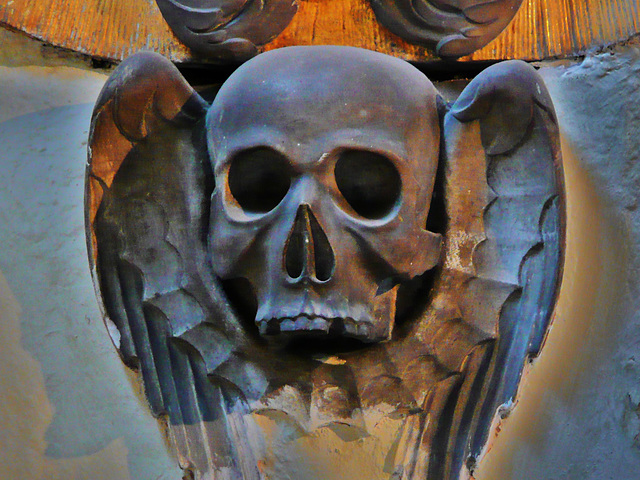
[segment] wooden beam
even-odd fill
[[[202,58],[193,55],[175,36],[167,25],[153,0],[131,0],[124,2],[101,0],[6,0],[0,7],[0,23],[51,44],[93,56],[119,61],[141,49],[156,51],[176,62],[203,62]],[[506,30],[487,46],[462,60],[498,60],[516,58],[534,60],[577,55],[588,49],[626,40],[640,32],[640,0],[525,0],[515,18]],[[412,61],[434,61],[434,55],[426,48],[408,44],[378,23],[367,0],[299,0],[299,11],[287,28],[274,40],[260,49],[267,50],[290,45],[313,45],[326,44],[351,45],[379,51]]]

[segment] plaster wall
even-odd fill
[[[176,462],[168,452],[159,424],[147,411],[138,381],[122,364],[105,331],[89,274],[84,235],[83,195],[87,137],[92,106],[106,76],[72,68],[40,67],[0,68],[0,399],[0,478],[8,480],[125,480],[129,479],[174,480],[182,477]]]
[[[541,72],[554,100],[562,131],[568,201],[567,257],[561,294],[553,325],[541,355],[530,367],[524,378],[517,406],[500,427],[500,432],[477,472],[477,480],[534,478],[539,479],[605,479],[632,480],[640,478],[640,210],[640,48],[635,44],[586,57],[582,62],[560,62],[541,65]]]
[[[29,50],[33,46],[4,43],[0,47],[0,96],[0,433],[0,479],[107,479],[114,480],[181,479],[181,472],[164,441],[162,429],[147,411],[138,381],[123,367],[105,331],[97,305],[86,259],[82,203],[86,144],[91,108],[106,76],[77,68],[54,66]],[[556,106],[563,134],[569,212],[567,260],[560,301],[554,323],[541,357],[529,365],[515,410],[499,424],[499,432],[475,473],[477,480],[567,479],[594,480],[636,480],[640,474],[640,209],[640,47],[629,45],[606,53],[589,55],[582,61],[540,65]],[[356,478],[357,472],[370,472],[366,458],[352,459],[352,439],[332,437],[330,461],[350,465],[353,480],[372,480],[371,476]],[[295,456],[283,452],[280,460],[294,480],[309,478],[308,472],[296,471]],[[342,468],[329,468],[321,478],[346,479]],[[287,451],[317,450],[317,443],[308,441]]]

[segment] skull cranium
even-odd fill
[[[266,53],[243,65],[224,83],[207,115],[207,140],[217,186],[212,199],[209,244],[214,272],[222,278],[244,277],[252,284],[258,303],[256,323],[262,335],[289,332],[320,335],[335,333],[369,342],[389,339],[393,328],[398,282],[415,277],[434,267],[439,260],[441,237],[425,229],[438,161],[440,135],[435,88],[421,72],[403,61],[372,52],[346,47],[291,48]]]

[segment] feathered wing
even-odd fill
[[[521,5],[522,0],[370,0],[376,16],[381,23],[394,33],[411,43],[421,44],[434,48],[440,57],[459,57],[467,55],[484,46],[496,37],[510,22]]]
[[[503,123],[509,133],[519,126],[525,137],[520,140],[516,137],[501,142],[496,139],[491,122],[491,113],[474,110],[473,103],[465,106],[466,99],[462,98],[451,114],[463,121],[478,116],[487,126],[483,138],[488,160],[488,184],[498,198],[483,212],[487,240],[478,246],[474,259],[478,278],[513,284],[515,289],[501,308],[498,327],[498,339],[486,396],[479,412],[476,429],[472,434],[470,454],[479,454],[488,432],[489,422],[499,406],[510,402],[515,395],[523,368],[524,359],[536,356],[540,350],[555,306],[563,269],[566,207],[558,125],[551,99],[542,80],[531,66],[515,61],[496,68],[492,74],[499,85],[516,81],[516,86],[497,88],[480,82],[475,86],[480,94],[494,98],[496,104],[505,103],[511,107]]]
[[[461,395],[455,402],[454,422],[449,444],[456,453],[451,460],[450,478],[456,477],[466,459],[477,457],[485,443],[493,417],[500,406],[511,402],[516,393],[525,361],[539,353],[555,304],[560,284],[564,257],[565,199],[558,125],[551,99],[541,78],[532,67],[523,62],[513,61],[491,66],[471,82],[446,115],[444,125],[447,162],[447,208],[450,221],[446,263],[448,268],[469,278],[464,281],[458,303],[463,320],[494,338],[490,360],[478,368],[474,374],[483,376],[482,384],[468,386],[472,395]],[[466,163],[473,163],[478,169],[474,174],[486,181],[486,187],[471,191],[475,206],[483,206],[472,213],[474,226],[470,231],[475,238],[468,239],[461,223],[453,218],[454,214],[462,219],[469,204],[468,194],[458,187],[465,183]],[[471,144],[484,154],[478,158],[470,152]]]
[[[124,360],[130,366],[140,370],[146,394],[154,415],[165,415],[183,467],[195,470],[205,478],[228,479],[260,479],[251,451],[238,451],[252,436],[244,415],[249,409],[242,391],[227,379],[207,372],[225,363],[233,363],[234,354],[244,341],[234,314],[211,273],[206,254],[206,239],[210,196],[213,186],[204,136],[204,120],[207,104],[187,83],[171,63],[158,54],[142,53],[131,57],[119,66],[105,85],[94,109],[89,145],[89,162],[87,180],[87,207],[90,256],[100,289],[107,319]],[[206,346],[193,347],[202,338],[206,338]]]
[[[402,479],[457,480],[465,470],[473,470],[475,462],[487,440],[493,418],[502,405],[509,406],[516,393],[525,362],[539,352],[554,308],[562,272],[564,241],[564,189],[557,122],[551,100],[542,80],[532,67],[523,62],[511,61],[491,66],[472,81],[443,117],[443,153],[445,185],[446,228],[444,266],[436,283],[432,302],[410,336],[417,345],[408,349],[411,353],[423,348],[427,357],[440,366],[442,379],[431,384],[423,404],[423,415],[408,417],[399,450],[405,456]]]

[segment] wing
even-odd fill
[[[178,38],[192,50],[213,59],[242,61],[257,54],[257,46],[267,43],[283,31],[297,12],[297,6],[294,0],[208,0],[204,1],[182,0],[156,0],[164,18]]]
[[[89,160],[87,180],[87,209],[92,269],[97,277],[110,330],[126,364],[140,370],[146,394],[154,414],[168,419],[169,431],[177,447],[183,468],[205,472],[213,470],[218,478],[260,478],[250,452],[238,451],[248,441],[237,441],[252,436],[242,414],[249,410],[242,391],[220,375],[208,376],[208,372],[223,364],[232,364],[235,353],[244,343],[236,317],[210,271],[205,242],[213,181],[206,152],[204,121],[207,104],[186,82],[170,62],[157,54],[143,53],[129,58],[118,67],[103,88],[94,110],[89,145]],[[206,338],[206,345],[193,348],[200,338]],[[207,363],[201,356],[206,351]]]
[[[376,16],[381,23],[394,33],[410,43],[420,44],[435,48],[437,55],[444,57],[459,57],[467,55],[484,46],[496,37],[510,22],[519,8],[523,0],[370,0]]]
[[[495,338],[490,361],[475,369],[473,376],[483,381],[461,386],[461,394],[455,403],[455,411],[449,442],[456,454],[452,460],[451,474],[457,473],[468,458],[476,458],[485,443],[493,417],[500,406],[510,404],[516,393],[525,361],[539,353],[554,308],[562,274],[565,222],[565,200],[558,126],[552,102],[541,77],[527,63],[515,61],[499,64],[487,69],[468,86],[445,117],[444,130],[447,157],[448,243],[445,264],[463,281],[458,303],[464,321]],[[460,186],[469,184],[472,175],[477,178],[470,195]]]
[[[498,64],[487,69],[472,81],[443,117],[443,159],[446,220],[444,263],[431,304],[409,338],[416,344],[402,351],[417,352],[421,347],[427,360],[440,366],[441,378],[431,385],[423,402],[422,415],[408,417],[399,450],[404,457],[403,479],[458,479],[465,470],[472,472],[477,458],[485,444],[496,412],[505,416],[516,393],[525,362],[539,352],[554,308],[562,272],[564,241],[564,189],[557,123],[551,100],[542,80],[531,66],[523,62],[513,61]],[[410,385],[411,377],[406,377],[405,384]]]

